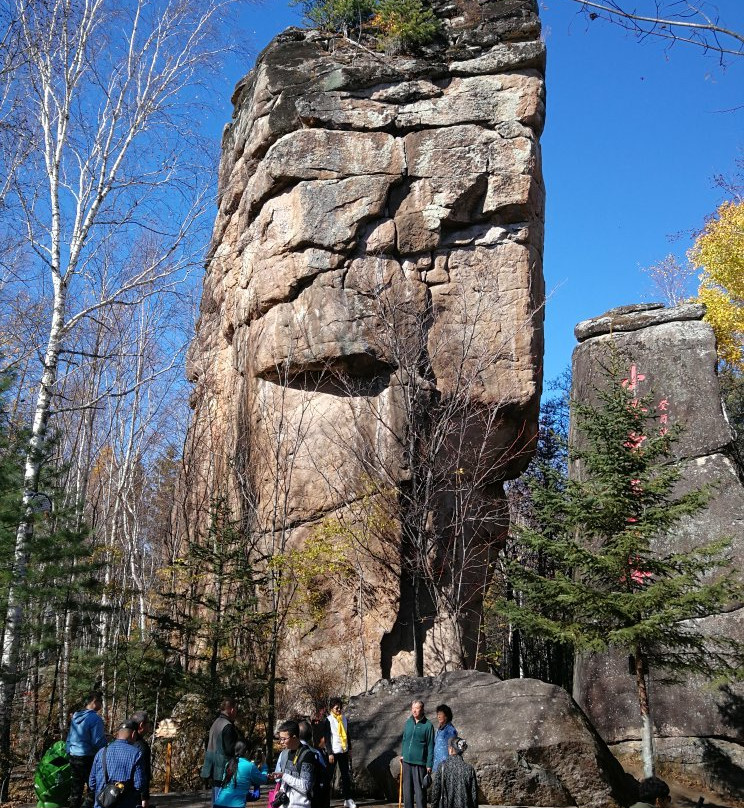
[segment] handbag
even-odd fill
[[[96,801],[101,808],[113,808],[119,803],[126,792],[129,784],[133,777],[134,765],[129,781],[109,781],[109,778],[106,763],[106,756],[107,748],[104,748],[102,758],[102,764],[104,779],[104,785],[96,795]]]
[[[281,785],[278,781],[269,792],[268,795],[267,808],[272,808],[273,800],[275,799]]]

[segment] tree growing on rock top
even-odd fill
[[[291,0],[290,5],[295,6],[300,6],[306,19],[310,24],[323,30],[339,32],[347,37],[361,35],[362,25],[369,20],[373,13],[376,5],[375,0]]]
[[[726,638],[710,638],[696,631],[696,620],[726,611],[743,592],[726,559],[726,539],[662,555],[654,551],[654,539],[671,532],[686,518],[706,508],[711,491],[698,489],[679,494],[677,484],[683,474],[679,466],[670,462],[670,451],[682,428],[678,425],[666,428],[664,404],[654,406],[651,395],[639,396],[636,382],[627,377],[626,361],[617,352],[610,352],[604,369],[605,383],[596,392],[597,403],[572,402],[576,427],[569,454],[580,474],[566,482],[563,491],[545,492],[534,501],[540,518],[518,529],[521,542],[550,559],[553,572],[546,574],[512,559],[507,565],[512,587],[520,593],[519,600],[500,599],[494,606],[525,634],[572,645],[577,652],[601,652],[614,648],[632,655],[642,729],[644,777],[653,775],[653,737],[647,679],[650,670],[663,671],[671,682],[685,672],[716,678],[741,676],[741,648]]]
[[[291,5],[300,5],[307,21],[318,28],[339,33],[346,37],[355,37],[360,39],[365,28],[376,34],[376,43],[380,50],[398,52],[409,51],[432,41],[439,30],[439,24],[435,14],[424,0],[292,0]]]
[[[406,51],[428,43],[435,37],[439,29],[439,24],[432,10],[420,0],[380,0],[373,21],[382,33],[382,46],[387,51]]]

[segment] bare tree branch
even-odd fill
[[[649,10],[645,12],[618,0],[605,0],[601,2],[594,0],[569,0],[581,6],[581,12],[590,20],[602,19],[620,26],[640,38],[655,37],[667,40],[673,43],[682,42],[719,54],[722,60],[725,56],[744,56],[744,34],[721,24],[717,8],[704,0],[652,0],[647,3]]]

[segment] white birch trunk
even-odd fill
[[[0,670],[2,674],[2,688],[0,692],[0,756],[2,760],[2,771],[0,775],[0,802],[7,799],[9,768],[7,757],[10,747],[10,729],[17,682],[19,655],[24,623],[24,594],[33,530],[34,505],[38,489],[42,453],[44,448],[53,392],[56,381],[65,318],[66,288],[59,275],[56,271],[53,275],[54,302],[42,378],[36,402],[32,428],[25,461],[23,508],[23,517],[17,527],[11,581],[8,593]]]

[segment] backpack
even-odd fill
[[[65,806],[69,799],[72,781],[72,776],[68,758],[65,751],[65,740],[60,740],[51,746],[43,755],[34,776],[34,787],[40,806],[47,808],[55,808],[55,806]]]
[[[330,801],[330,770],[326,759],[322,751],[313,748],[309,748],[314,754],[314,783],[310,798],[310,802],[311,808],[328,808]]]
[[[299,771],[303,764],[309,761],[313,762],[313,785],[308,796],[310,800],[311,808],[327,808],[328,804],[329,789],[328,772],[327,765],[322,752],[304,744],[294,763]]]

